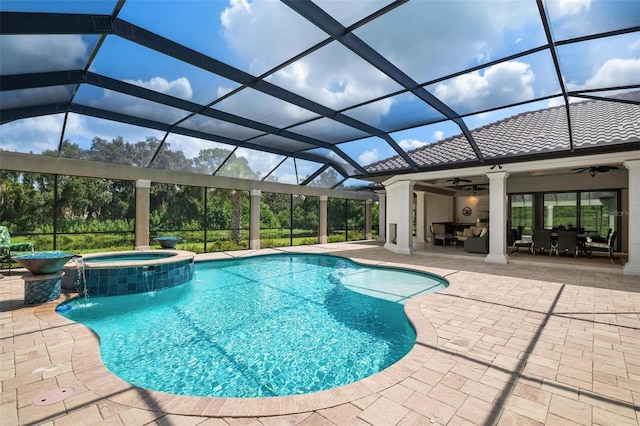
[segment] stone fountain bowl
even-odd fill
[[[52,274],[57,272],[71,259],[77,255],[67,253],[60,251],[48,251],[46,252],[34,252],[27,254],[15,256],[11,258],[25,268],[34,275]]]
[[[180,242],[182,241],[182,238],[177,237],[173,236],[161,236],[163,237],[158,237],[154,238],[154,242],[155,241],[164,249],[168,249],[166,248],[173,249]]]

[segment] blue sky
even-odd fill
[[[489,1],[447,1],[414,0],[357,29],[354,33],[421,85],[546,43],[535,0]],[[327,38],[325,34],[280,1],[127,0],[119,17],[258,77],[284,61]],[[269,76],[268,81],[361,121],[390,133],[403,149],[410,150],[459,133],[460,129],[409,93],[355,108],[348,108],[396,92],[400,86],[340,44],[333,42]],[[543,51],[426,85],[426,89],[461,114],[469,114],[466,124],[472,129],[520,112],[558,105],[560,89],[549,51]],[[117,36],[109,35],[91,66],[91,71],[204,105],[239,87],[236,83],[168,57]],[[595,89],[613,86],[640,84],[640,32],[562,46],[558,49],[564,81],[570,90]],[[65,35],[57,36],[0,36],[3,59],[0,69],[3,74],[82,68],[97,40],[97,36]],[[558,0],[546,2],[553,35],[559,41],[627,27],[640,25],[640,2],[629,0]],[[318,115],[253,90],[245,90],[217,104],[214,108],[283,128]],[[37,152],[58,147],[62,116],[51,116],[13,122],[0,126],[0,149],[24,152]],[[83,84],[73,102],[160,120],[180,120],[186,112],[155,105]],[[70,114],[65,137],[87,148],[95,135],[109,140],[119,135],[132,144],[149,136],[163,137],[161,132]],[[1,1],[2,11],[19,10],[110,14],[116,1]],[[344,25],[350,25],[389,3],[385,1],[326,1],[316,2]],[[396,154],[381,138],[369,138],[337,145],[363,166]],[[332,142],[344,135],[358,139],[361,134],[329,119],[290,128],[296,132]],[[59,100],[69,95],[71,87],[40,88],[28,93],[2,93],[2,106],[27,106],[29,98]],[[184,126],[218,131],[222,135],[253,136],[252,131],[239,132],[234,126],[208,119],[191,119]],[[262,171],[281,162],[281,157],[243,149],[240,153],[257,169]],[[173,135],[170,143],[190,156],[216,144]],[[553,99],[485,114],[480,111],[545,96]],[[281,181],[295,181],[283,164],[283,171],[276,174]],[[413,127],[427,118],[436,124]]]

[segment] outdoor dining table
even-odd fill
[[[577,233],[577,239],[578,247],[581,254],[587,254],[584,250],[585,246],[585,243],[594,237],[600,237],[594,233],[587,232],[585,233]],[[558,236],[558,232],[552,232],[551,235],[552,242],[557,243]],[[521,240],[526,241],[532,241],[533,237],[532,235],[522,235]]]

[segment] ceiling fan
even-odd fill
[[[620,168],[616,166],[590,166],[592,167],[587,167],[571,169],[571,170],[576,172],[577,173],[581,173],[587,171],[588,171],[591,176],[594,177],[599,172],[603,173],[612,170],[616,170]]]
[[[472,180],[460,178],[451,178],[453,179],[448,179],[447,182],[451,182],[455,185],[453,186],[460,186],[458,185],[462,182],[464,183],[468,183],[472,182]]]
[[[486,184],[476,184],[468,186],[462,188],[466,190],[471,190],[474,195],[477,191],[487,190],[488,189],[482,186]]]

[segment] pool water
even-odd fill
[[[101,354],[107,368],[124,380],[143,388],[184,395],[223,397],[263,397],[292,395],[319,391],[351,383],[376,373],[396,362],[412,348],[416,336],[405,315],[402,304],[364,294],[363,287],[367,281],[378,286],[373,291],[380,294],[380,278],[390,288],[408,282],[415,284],[422,279],[422,287],[431,291],[447,286],[443,281],[429,275],[397,270],[361,266],[345,259],[329,256],[303,255],[275,255],[198,263],[194,280],[184,285],[152,293],[107,297],[91,297],[91,304],[84,304],[82,299],[71,301],[72,309],[60,314],[90,327],[100,336]],[[360,292],[350,289],[343,282],[356,282]]]

